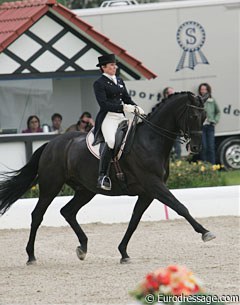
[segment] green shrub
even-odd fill
[[[202,187],[217,186],[221,186],[226,185],[225,180],[221,172],[222,167],[219,165],[213,165],[209,163],[198,162],[198,163],[194,162],[190,163],[186,161],[181,160],[172,162],[170,164],[170,172],[169,177],[167,182],[167,186],[171,189],[185,188]]]
[[[220,165],[212,165],[209,163],[197,162],[199,163],[190,163],[184,160],[179,161],[175,161],[170,163],[170,174],[167,183],[168,189],[190,188],[201,187],[220,186],[240,184],[240,170],[225,171]],[[32,187],[29,191],[24,194],[23,198],[35,198],[39,197],[39,189],[38,185]],[[58,196],[71,196],[75,193],[68,185],[64,185]]]

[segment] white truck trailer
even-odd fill
[[[80,10],[75,10],[79,17],[94,26],[98,30],[127,50],[132,55],[139,59],[158,76],[155,80],[147,81],[128,81],[127,86],[132,97],[147,111],[151,110],[154,104],[160,100],[163,88],[170,85],[177,91],[191,91],[196,93],[200,83],[207,82],[212,86],[213,94],[221,109],[221,116],[220,121],[216,128],[216,149],[218,160],[228,168],[240,169],[240,0],[188,0],[186,1],[176,1],[118,7],[99,8]]]

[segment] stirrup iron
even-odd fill
[[[110,191],[112,187],[112,185],[110,177],[109,177],[105,175],[105,176],[102,177],[101,184],[100,188],[104,190],[106,190]],[[104,184],[106,181],[108,185],[109,183],[109,186],[104,185]]]

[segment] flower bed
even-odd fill
[[[197,162],[199,163],[190,163],[184,160],[172,162],[170,164],[170,174],[167,183],[168,189],[194,188],[199,187],[222,186],[238,184],[236,183],[228,183],[227,178],[232,173],[237,173],[236,177],[239,171],[224,171],[220,165],[212,165],[209,163]],[[35,198],[39,197],[39,189],[37,184],[31,188],[22,198]],[[64,185],[58,196],[71,196],[75,193],[68,185]],[[239,178],[237,182],[240,183]]]
[[[222,167],[218,164],[219,165],[213,165],[209,163],[198,162],[198,163],[194,162],[190,163],[186,161],[181,160],[172,162],[170,164],[170,172],[169,177],[167,182],[167,186],[171,189],[188,188],[200,187],[219,186],[226,186],[225,177],[223,174],[223,171],[221,171]]]

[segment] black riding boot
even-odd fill
[[[101,155],[99,167],[99,175],[97,183],[97,188],[100,188],[106,190],[111,190],[111,182],[110,177],[106,176],[108,175],[108,171],[109,165],[111,161],[112,155],[112,148],[111,150],[108,146],[106,142],[101,153]]]

